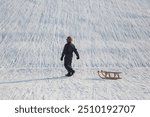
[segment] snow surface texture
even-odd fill
[[[0,0],[0,99],[150,99],[150,0],[141,0]],[[81,58],[78,62],[74,56],[73,63],[76,73],[72,78],[63,77],[66,72],[60,59],[63,46],[66,42],[66,38],[69,34],[74,38],[74,42],[80,54]],[[119,71],[124,72],[121,74],[122,80],[107,80],[99,78],[97,74],[97,70]]]

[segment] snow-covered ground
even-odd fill
[[[150,0],[0,0],[0,99],[150,99]],[[74,39],[74,42],[82,58],[78,61],[74,58],[73,66],[77,73],[72,77],[68,78],[63,76],[66,72],[60,59],[62,49],[66,41],[67,35],[71,35]],[[96,71],[101,69],[106,70],[119,71],[123,72],[121,75],[122,79],[118,80],[107,80],[99,78]]]

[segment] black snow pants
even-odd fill
[[[68,72],[69,73],[74,72],[74,71],[71,64],[72,64],[72,57],[68,57],[66,56],[64,60],[64,65],[66,69]]]

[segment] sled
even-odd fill
[[[114,80],[121,79],[120,74],[123,72],[114,72],[106,71],[100,70],[102,71],[98,71],[98,73],[99,77],[100,77],[104,79],[113,79]]]

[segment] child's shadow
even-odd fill
[[[56,80],[67,79],[69,77],[61,76],[60,77],[56,77],[48,78],[44,78],[34,79],[24,80],[12,81],[4,82],[0,82],[0,86],[2,84],[8,84],[21,83],[25,83],[29,82],[38,81],[51,80]]]

